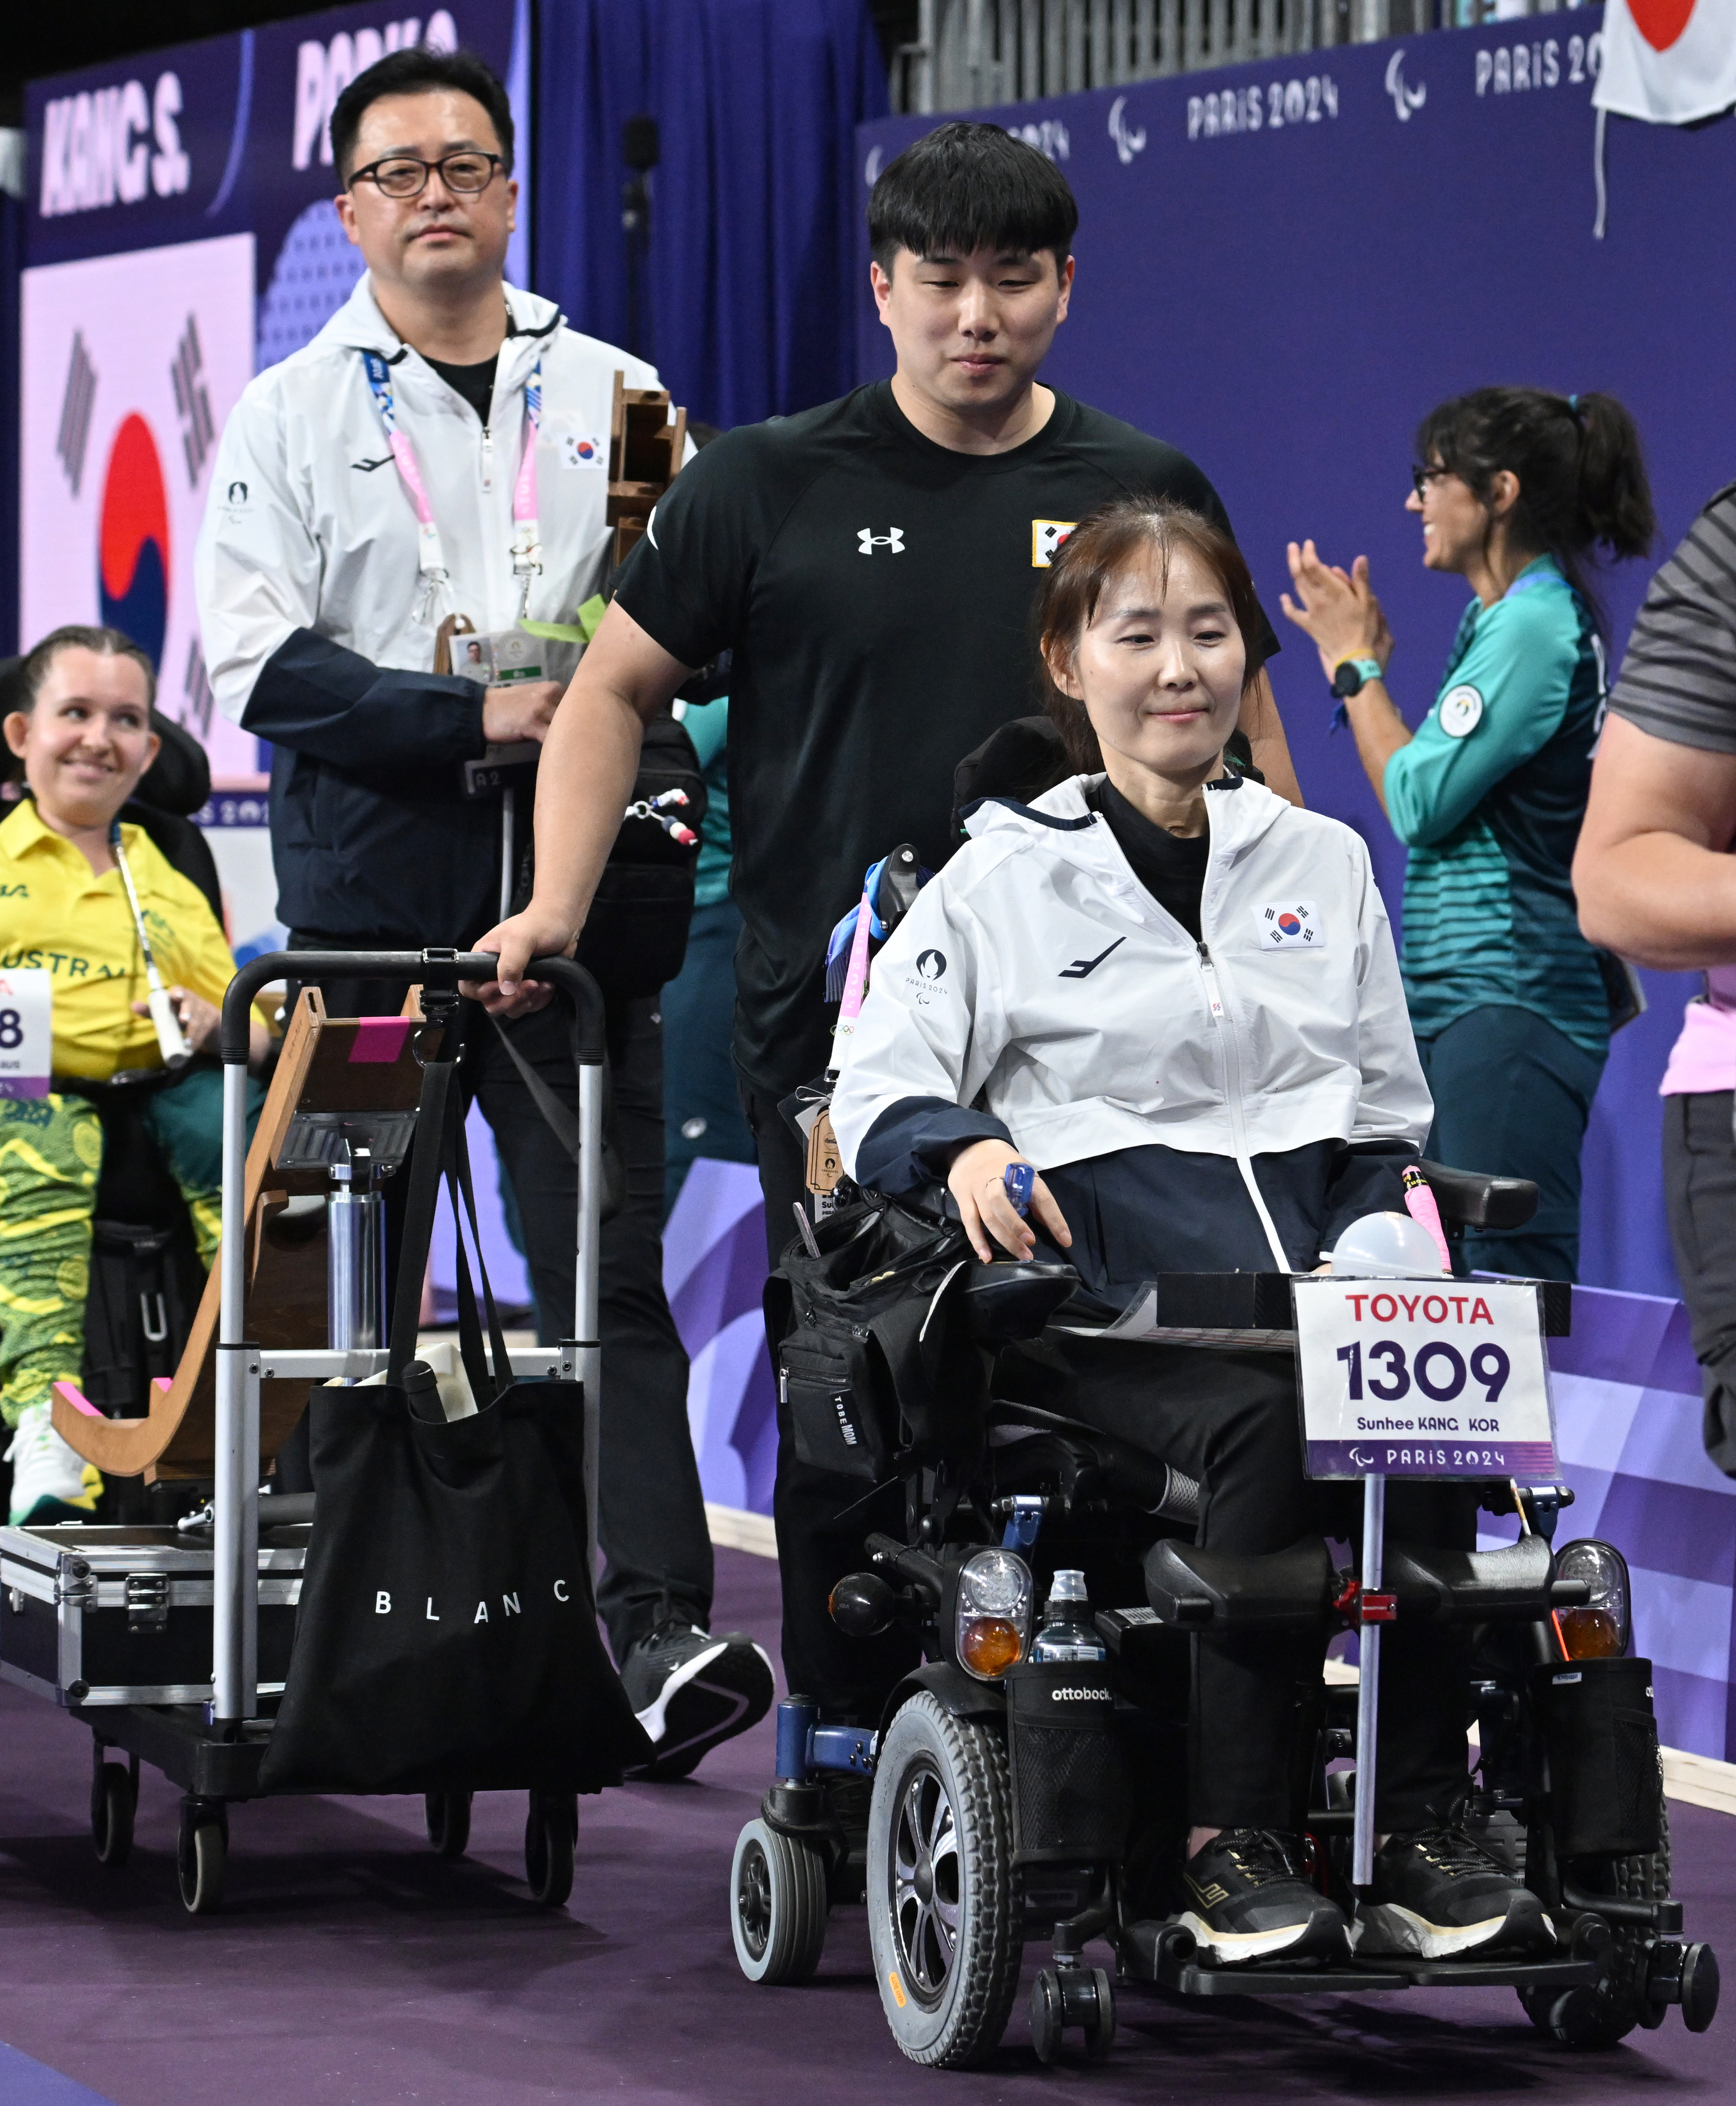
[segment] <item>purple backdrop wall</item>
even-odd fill
[[[1635,413],[1647,444],[1667,546],[1736,466],[1736,126],[1727,119],[1686,132],[1609,120],[1608,234],[1595,240],[1594,114],[1590,101],[1600,10],[1589,8],[1398,43],[1352,47],[988,113],[1049,150],[1072,182],[1082,210],[1075,303],[1046,372],[1060,386],[1185,448],[1219,487],[1278,628],[1286,540],[1312,534],[1334,561],[1367,552],[1398,642],[1393,685],[1412,722],[1428,705],[1465,596],[1460,585],[1421,571],[1416,528],[1402,511],[1416,423],[1438,399],[1493,381],[1615,392]],[[1662,1211],[1656,1087],[1692,979],[1650,975],[1651,1011],[1617,1039],[1586,1143],[1584,1279],[1653,1294],[1677,1293]],[[1403,863],[1345,737],[1327,737],[1328,705],[1313,652],[1293,630],[1273,674],[1308,799],[1363,832],[1395,909]],[[933,120],[902,119],[859,127],[857,180],[861,199],[879,166]],[[1643,564],[1608,580],[1612,641],[1618,652],[1646,582]],[[889,346],[864,294],[858,335],[861,378],[890,371]]]

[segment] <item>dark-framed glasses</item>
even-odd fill
[[[474,195],[487,189],[497,169],[505,170],[503,157],[478,150],[467,150],[447,155],[432,163],[407,154],[387,156],[354,172],[348,181],[351,186],[365,178],[373,181],[382,194],[394,199],[407,199],[422,194],[431,174],[437,171],[446,189],[454,195]]]
[[[1424,497],[1430,487],[1441,482],[1451,476],[1453,472],[1446,467],[1437,464],[1430,466],[1415,465],[1411,472],[1414,491],[1420,500]]]

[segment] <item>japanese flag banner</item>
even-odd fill
[[[1736,0],[1606,0],[1603,65],[1593,100],[1599,109],[1654,123],[1689,123],[1715,115],[1736,105]]]

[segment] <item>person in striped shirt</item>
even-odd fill
[[[1613,987],[1625,997],[1625,976],[1581,934],[1570,874],[1606,698],[1602,617],[1588,570],[1600,549],[1617,559],[1644,554],[1655,538],[1655,517],[1637,431],[1626,409],[1607,393],[1565,397],[1533,388],[1483,388],[1438,406],[1421,423],[1409,509],[1421,519],[1425,567],[1462,576],[1473,589],[1434,701],[1414,733],[1400,715],[1385,681],[1393,641],[1361,556],[1349,573],[1322,561],[1312,540],[1287,551],[1296,597],[1284,610],[1313,640],[1383,809],[1408,849],[1401,964],[1411,1017],[1437,1113],[1427,1153],[1454,1166],[1534,1179],[1541,1190],[1538,1212],[1523,1231],[1466,1234],[1469,1268],[1571,1280],[1578,1269],[1581,1144],[1608,1050]]]
[[[1689,1002],[1664,1077],[1664,1179],[1672,1243],[1703,1379],[1705,1448],[1725,1473],[1736,1476],[1736,863],[1729,853],[1736,829],[1736,482],[1712,496],[1671,557],[1655,575],[1630,639],[1598,756],[1573,875],[1586,935],[1641,963],[1664,969],[1703,968],[1703,994]]]

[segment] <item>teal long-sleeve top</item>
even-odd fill
[[[1411,850],[1406,875],[1401,966],[1414,1032],[1429,1038],[1475,1008],[1512,1005],[1535,1011],[1597,1058],[1608,1051],[1609,1003],[1596,952],[1580,933],[1569,872],[1589,791],[1591,759],[1605,701],[1604,656],[1590,610],[1550,557],[1530,563],[1501,598],[1487,608],[1473,600],[1461,623],[1438,697],[1412,741],[1389,758],[1383,782],[1389,822]]]

